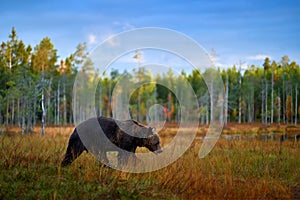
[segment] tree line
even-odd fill
[[[73,123],[72,96],[74,81],[79,69],[88,69],[91,63],[86,62],[88,55],[85,44],[79,44],[74,52],[65,59],[60,59],[54,46],[48,37],[43,38],[37,46],[31,47],[18,38],[16,31],[13,27],[7,41],[1,42],[0,55],[0,124],[6,127],[13,126],[21,126],[22,134],[31,132],[34,126],[41,125],[43,135],[45,125],[54,125],[65,126]],[[298,102],[300,71],[299,65],[295,62],[291,62],[286,54],[280,61],[273,61],[266,57],[262,66],[251,65],[245,68],[240,66],[233,66],[223,70],[217,69],[221,74],[224,84],[224,120],[225,124],[230,122],[245,123],[260,122],[264,124],[281,123],[285,124],[290,123],[297,124],[300,108]],[[201,124],[209,124],[212,119],[212,102],[202,75],[207,71],[201,72],[194,70],[188,75],[184,70],[178,75],[170,68],[167,73],[154,75],[146,69],[140,68],[132,73],[121,73],[117,70],[111,70],[110,74],[104,74],[98,77],[99,81],[95,97],[97,115],[112,116],[112,93],[121,76],[130,84],[136,81],[148,81],[152,82],[142,86],[134,92],[130,98],[129,105],[131,116],[140,121],[148,121],[147,112],[150,106],[157,103],[163,105],[165,118],[169,121],[178,121],[180,117],[180,106],[175,94],[168,88],[173,87],[179,92],[187,89],[183,81],[188,80],[197,97],[199,120]],[[155,84],[154,82],[159,82],[164,84]]]

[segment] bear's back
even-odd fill
[[[100,126],[107,137],[110,138],[115,135],[118,129],[118,126],[114,119],[101,116],[97,118],[100,125]]]

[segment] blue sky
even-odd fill
[[[233,64],[237,64],[241,61],[250,64],[262,65],[264,56],[268,56],[277,61],[284,55],[288,55],[290,59],[300,63],[300,1],[294,0],[245,0],[183,1],[170,0],[128,1],[97,0],[75,1],[60,1],[56,0],[48,1],[21,1],[11,0],[0,3],[0,41],[6,41],[13,25],[16,28],[18,35],[25,43],[34,46],[39,43],[43,37],[48,36],[54,44],[61,58],[65,57],[74,52],[78,43],[86,42],[91,49],[110,35],[135,28],[148,27],[160,27],[172,29],[183,33],[194,39],[208,51],[213,48],[217,55],[216,64],[224,67]]]

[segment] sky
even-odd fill
[[[19,38],[29,45],[35,46],[46,36],[50,38],[58,52],[60,59],[64,58],[75,52],[76,46],[80,43],[86,42],[90,51],[109,36],[136,28],[151,27],[158,27],[171,29],[182,33],[192,38],[209,52],[214,48],[215,56],[215,64],[221,67],[229,67],[243,63],[247,65],[254,64],[261,66],[266,55],[278,63],[284,55],[288,55],[291,61],[300,62],[300,0],[222,0],[204,1],[188,0],[184,1],[170,0],[135,0],[131,1],[111,0],[76,0],[68,1],[54,0],[40,1],[27,0],[21,1],[12,0],[0,2],[0,41],[6,41],[13,26],[16,30]]]

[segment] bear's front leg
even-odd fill
[[[106,152],[107,151],[103,150],[99,153],[100,158],[99,156],[100,160],[100,161],[103,165],[104,163],[104,166],[110,166],[110,164],[106,154]]]
[[[75,129],[70,138],[69,141],[66,153],[64,158],[61,164],[62,167],[66,166],[72,163],[77,157],[81,155],[81,154],[84,150],[88,151],[87,150],[84,146],[76,130],[77,129]]]
[[[129,161],[134,165],[136,165],[138,161],[140,161],[133,152],[124,151],[120,151],[122,152],[119,152],[118,157],[118,166],[121,167],[128,164],[128,160]]]

